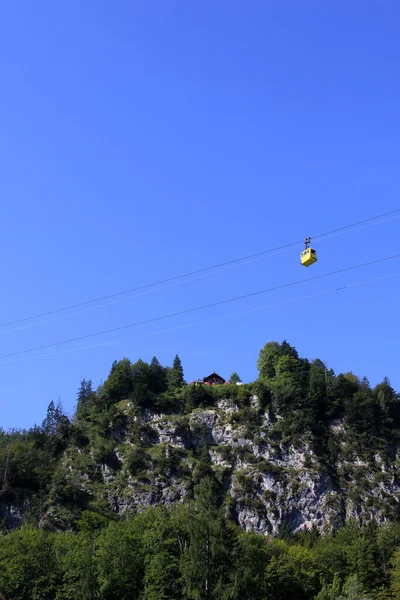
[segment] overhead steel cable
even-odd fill
[[[384,280],[400,275],[400,270],[389,274],[347,284],[338,288],[333,288],[307,295],[277,302],[270,304],[223,315],[203,320],[175,326],[167,329],[152,331],[139,334],[132,336],[127,336],[113,340],[108,340],[87,346],[76,347],[48,353],[30,356],[26,356],[0,362],[0,366],[28,360],[32,360],[40,358],[57,356],[63,354],[91,349],[112,345],[135,339],[173,332],[184,329],[200,325],[207,324],[265,310],[319,297],[329,294],[341,291],[346,290],[373,282]]]
[[[271,253],[244,260],[240,263],[231,264],[217,269],[199,274],[187,279],[181,279],[164,286],[151,288],[135,294],[122,297],[99,304],[93,304],[82,307],[75,311],[57,315],[44,320],[29,322],[18,326],[14,328],[0,331],[0,336],[28,329],[32,327],[39,326],[57,321],[61,319],[69,318],[87,312],[96,310],[130,300],[139,298],[151,293],[156,293],[171,289],[173,287],[193,282],[210,275],[217,274],[235,268],[246,265],[269,256],[276,256],[286,251],[287,248],[279,250],[269,252]],[[336,231],[318,238],[320,240],[331,239],[347,232],[352,233],[368,226],[384,223],[400,218],[400,214],[396,214],[387,219],[363,224],[346,231]]]
[[[62,307],[54,309],[33,315],[5,322],[0,324],[0,328],[18,324],[48,316],[96,303],[101,301],[119,297],[129,293],[146,290],[156,286],[174,282],[184,278],[212,271],[219,268],[237,264],[247,260],[255,259],[275,252],[282,251],[295,247],[303,243],[303,239],[293,242],[223,262],[159,280],[153,282],[110,294]],[[367,224],[382,218],[400,213],[400,208],[384,213],[341,227],[319,234],[312,236],[313,241],[348,230],[354,227]]]
[[[15,356],[58,346],[83,340],[147,324],[152,323],[219,306],[271,292],[321,279],[346,272],[389,261],[400,257],[400,253],[393,255],[355,265],[305,279],[298,280],[269,288],[218,301],[160,316],[109,329],[48,344],[20,351],[10,353],[0,356],[0,360]]]

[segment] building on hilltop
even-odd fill
[[[209,375],[203,378],[204,379],[199,379],[191,382],[190,385],[229,385],[230,382],[226,380],[215,372],[214,372]]]
[[[215,372],[214,372],[209,375],[203,378],[203,382],[204,384],[213,385],[222,385],[226,383],[225,379]]]

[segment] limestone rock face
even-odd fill
[[[330,423],[330,442],[335,445],[336,462],[327,468],[314,452],[310,436],[287,441],[273,431],[281,416],[270,407],[263,412],[260,408],[257,397],[252,396],[248,410],[258,414],[257,426],[252,425],[249,417],[244,418],[239,407],[228,399],[220,400],[214,408],[198,409],[187,415],[166,415],[145,410],[141,417],[131,416],[127,405],[124,428],[114,434],[113,460],[106,463],[98,460],[90,447],[84,449],[68,448],[61,462],[67,482],[90,500],[102,498],[115,513],[137,512],[151,506],[184,502],[191,498],[202,447],[207,444],[213,470],[225,487],[229,512],[244,530],[276,535],[284,525],[294,532],[315,526],[321,531],[337,527],[350,518],[366,522],[373,519],[381,522],[392,518],[398,511],[400,492],[396,471],[400,452],[376,454],[369,462],[357,455],[345,424],[337,420]],[[26,506],[0,504],[1,513],[7,524],[16,527],[20,524]],[[51,506],[46,508],[42,520],[43,525],[51,523],[53,528],[62,530],[62,516]],[[139,437],[133,441],[133,429]]]

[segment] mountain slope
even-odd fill
[[[246,530],[275,534],[284,531],[295,532],[315,526],[321,531],[336,529],[352,517],[362,522],[396,520],[399,515],[399,443],[400,401],[387,379],[372,390],[366,380],[360,381],[352,374],[334,376],[321,361],[302,359],[290,344],[271,342],[261,350],[258,362],[260,377],[252,385],[185,385],[179,358],[170,369],[162,367],[155,358],[150,365],[141,361],[133,364],[127,359],[114,363],[105,384],[94,392],[90,382],[82,381],[76,414],[71,422],[52,404],[41,427],[25,432],[1,436],[0,474],[4,482],[0,504],[7,526],[15,527],[25,520],[33,520],[43,527],[56,530],[73,527],[83,510],[88,509],[111,518],[139,511],[147,507],[189,501],[193,496],[193,488],[205,474],[211,473],[224,490],[226,514]]]

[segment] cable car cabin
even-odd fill
[[[316,252],[314,249],[310,248],[306,248],[301,254],[300,256],[300,260],[301,264],[307,267],[310,266],[317,261],[317,257]]]

